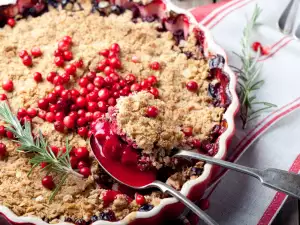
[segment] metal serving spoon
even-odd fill
[[[126,178],[126,168],[120,168],[123,170],[114,170],[113,167],[118,165],[118,162],[114,163],[109,162],[109,163],[105,162],[106,159],[105,154],[102,150],[102,147],[93,134],[90,138],[90,146],[93,153],[95,157],[98,161],[101,167],[112,177],[119,182],[125,185],[135,189],[145,189],[154,187],[159,189],[163,192],[171,195],[176,198],[184,204],[203,220],[206,224],[211,225],[217,225],[217,223],[209,216],[204,212],[198,208],[195,204],[179,192],[174,189],[165,183],[160,181],[156,180],[155,176],[151,177],[147,180],[143,182],[138,180],[145,179],[137,173],[132,174],[132,170],[129,175],[138,185],[133,184],[128,182]]]
[[[230,169],[250,175],[260,180],[262,184],[275,190],[283,192],[289,195],[300,199],[300,175],[282,170],[273,168],[269,168],[264,170],[261,170],[244,166],[207,156],[195,152],[180,150],[174,154],[173,157],[193,158],[205,161],[209,163],[214,164]]]
[[[290,35],[293,31],[296,20],[298,10],[299,6],[299,0],[290,0],[290,1],[286,8],[283,12],[279,19],[278,24],[279,27],[282,33]]]

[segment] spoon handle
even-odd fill
[[[215,164],[230,169],[250,175],[260,180],[262,184],[275,190],[280,191],[300,199],[300,175],[282,170],[270,168],[265,170],[260,170],[244,166],[226,161],[210,157],[197,153],[188,151],[180,150],[174,155],[175,157],[194,158],[205,161],[209,163]]]
[[[155,181],[150,185],[153,187],[159,188],[161,190],[171,195],[176,198],[184,204],[191,210],[201,219],[207,224],[210,225],[218,225],[210,216],[203,211],[191,201],[186,197],[179,192],[174,189],[165,183],[164,183],[160,181]]]

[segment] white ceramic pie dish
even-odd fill
[[[227,128],[225,132],[221,134],[218,140],[218,153],[213,157],[220,159],[225,159],[229,142],[235,131],[234,117],[237,112],[239,107],[239,103],[236,91],[236,86],[237,80],[235,74],[229,68],[225,51],[215,43],[211,34],[207,29],[197,22],[191,13],[183,9],[177,7],[168,0],[159,3],[159,7],[153,7],[152,14],[165,19],[169,13],[172,12],[185,15],[188,19],[190,33],[195,26],[204,32],[205,39],[204,48],[204,52],[206,56],[219,54],[225,58],[225,62],[223,70],[229,79],[228,91],[230,92],[231,98],[231,102],[226,111],[223,117],[223,119],[227,121]],[[175,198],[166,198],[161,200],[160,204],[147,212],[133,212],[126,216],[123,220],[115,222],[99,221],[92,224],[94,225],[117,224],[121,225],[130,224],[157,224],[161,219],[169,216],[172,211],[172,217],[180,214],[184,208]],[[199,199],[204,192],[212,177],[216,172],[218,168],[215,166],[209,164],[205,164],[203,172],[201,176],[194,180],[190,180],[185,183],[181,189],[181,193],[189,197],[190,199],[195,200]],[[0,206],[0,214],[4,215],[11,223],[15,224],[30,225],[28,224],[44,225],[48,224],[39,218],[33,217],[17,217],[11,210],[4,206]],[[112,4],[123,5],[129,1],[121,0],[111,0]],[[141,8],[140,11],[141,15],[148,13]],[[69,223],[63,222],[58,225],[69,224]],[[14,1],[7,1],[4,3],[11,3]]]

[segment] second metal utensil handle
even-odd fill
[[[210,225],[219,225],[213,219],[198,207],[191,201],[186,197],[179,192],[174,189],[165,183],[158,181],[154,181],[151,186],[157,187],[158,188],[165,192],[169,193],[171,195],[176,198],[184,204],[190,209],[201,219],[207,224]]]

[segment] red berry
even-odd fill
[[[88,102],[88,106],[87,107],[89,112],[94,112],[98,110],[98,104],[95,102]]]
[[[125,87],[127,84],[125,80],[120,80],[119,84],[120,84],[121,87]]]
[[[7,23],[10,27],[14,27],[16,23],[16,22],[13,18],[9,18],[7,21]]]
[[[7,151],[6,150],[6,145],[0,142],[0,158],[1,158],[5,156]]]
[[[7,99],[7,98],[6,94],[0,94],[0,100],[2,101]]]
[[[70,162],[71,166],[73,169],[77,168],[78,164],[78,158],[75,156],[70,156]]]
[[[78,83],[81,87],[85,87],[89,84],[89,80],[85,77],[81,77],[83,78],[80,78]]]
[[[157,88],[151,87],[150,86],[149,93],[152,93],[150,94],[154,95],[155,98],[158,98],[159,96],[159,92]]]
[[[112,97],[107,100],[108,105],[113,106],[117,105],[116,104],[116,99]]]
[[[27,111],[27,115],[28,115],[32,118],[34,118],[37,114],[37,110],[34,108],[28,108]]]
[[[30,67],[28,66],[32,66],[32,59],[30,55],[25,55],[22,59],[22,61],[24,65]]]
[[[64,124],[67,128],[72,129],[75,127],[75,122],[74,118],[70,116],[66,116],[63,121]]]
[[[146,202],[145,197],[143,195],[137,194],[136,193],[135,199],[137,204],[140,205],[144,205]]]
[[[46,121],[51,123],[54,122],[55,118],[55,114],[52,112],[47,112],[46,114],[46,118],[45,116]]]
[[[70,91],[68,90],[63,90],[60,95],[63,100],[67,100],[71,99],[72,96]]]
[[[254,42],[252,45],[252,49],[256,52],[259,50],[261,50],[261,46],[262,47],[260,42]]]
[[[187,136],[188,137],[193,135],[193,128],[189,126],[185,127],[182,129],[182,130],[186,137]]]
[[[61,51],[57,49],[53,52],[55,53],[53,54],[55,57],[59,56],[63,56],[63,51]]]
[[[62,41],[64,41],[70,44],[72,43],[72,38],[69,36],[64,36],[62,39]]]
[[[97,76],[94,80],[93,82],[95,86],[101,88],[104,84],[105,82],[103,77],[99,76]]]
[[[108,89],[106,88],[102,88],[98,93],[99,100],[104,101],[105,101],[109,98],[110,94]]]
[[[110,74],[110,73],[114,72],[114,69],[112,67],[108,66],[105,67],[103,73],[104,71],[105,75],[109,76]]]
[[[203,210],[207,210],[209,208],[210,204],[208,199],[201,199],[199,203],[199,207]]]
[[[106,65],[100,62],[99,62],[97,66],[97,71],[104,71],[104,70],[106,67]]]
[[[61,67],[64,65],[64,58],[61,56],[57,56],[54,58],[54,62],[56,66]]]
[[[80,90],[79,91],[81,96],[85,96],[88,95],[88,91],[87,88],[80,88]]]
[[[98,93],[95,91],[91,92],[86,96],[87,101],[89,102],[93,102],[97,101],[98,97]]]
[[[49,111],[55,113],[57,112],[57,107],[58,109],[57,105],[50,105],[49,107]]]
[[[186,85],[186,87],[189,91],[194,92],[196,92],[198,89],[198,84],[194,81],[189,81]]]
[[[118,69],[121,67],[121,63],[119,59],[115,57],[113,59],[112,57],[109,61],[109,65],[113,68]]]
[[[42,80],[42,74],[38,72],[35,72],[33,75],[34,80],[37,82],[41,82]]]
[[[54,127],[56,131],[63,133],[64,131],[64,125],[62,121],[55,121],[54,123]]]
[[[54,91],[57,95],[61,95],[61,92],[66,89],[64,87],[63,85],[57,85],[56,87],[55,85]]]
[[[62,85],[64,82],[63,78],[59,75],[55,77],[54,76],[53,83],[55,85]]]
[[[89,92],[92,92],[93,91],[95,87],[94,84],[90,83],[86,86],[86,87]]]
[[[200,148],[201,146],[201,141],[198,139],[194,139],[192,142],[192,146],[195,148]]]
[[[149,81],[145,79],[145,80],[142,81],[141,84],[140,83],[142,89],[144,90],[148,89],[151,85],[151,83],[149,83]]]
[[[68,83],[70,80],[70,74],[69,74],[65,72],[65,74],[64,72],[61,76],[63,81],[63,83]]]
[[[153,70],[159,70],[160,68],[160,63],[158,62],[153,62],[150,64],[150,68]]]
[[[69,75],[74,75],[76,72],[76,67],[74,65],[70,64],[71,65],[67,65],[65,68],[66,73],[71,74]]]
[[[5,127],[2,125],[0,125],[0,136],[3,136],[1,137],[5,136],[6,132]]]
[[[83,61],[84,60],[80,59],[79,60],[74,62],[74,65],[78,68],[82,68],[84,65]]]
[[[120,46],[116,43],[115,43],[111,45],[110,48],[111,51],[118,53],[120,52]]]
[[[85,127],[82,127],[78,128],[77,132],[79,136],[83,137],[83,138],[87,137],[88,131],[89,130]]]
[[[116,52],[112,51],[110,51],[108,55],[108,58],[111,58],[118,57]]]
[[[129,90],[125,87],[123,89],[119,91],[120,96],[127,96],[129,94]]]
[[[90,112],[86,112],[85,115],[86,120],[89,122],[93,120],[93,113]]]
[[[84,161],[79,161],[77,167],[79,169],[83,168],[84,167],[88,167],[89,165]]]
[[[117,91],[122,89],[121,85],[119,83],[115,83],[112,87],[111,91],[112,90],[113,91]]]
[[[69,50],[70,46],[70,43],[65,41],[59,41],[58,44],[58,50],[62,51],[63,52]]]
[[[110,86],[114,84],[114,82],[112,78],[108,76],[107,75],[104,79],[105,84],[106,86]]]
[[[76,89],[72,89],[71,92],[72,98],[75,97],[75,98],[79,96],[80,96],[80,92]]]
[[[69,114],[69,116],[73,118],[75,120],[77,120],[78,116],[79,117],[77,112],[75,111],[71,111]]]
[[[261,54],[264,55],[269,55],[270,51],[270,47],[262,47],[261,50]]]
[[[128,74],[125,78],[126,83],[128,84],[132,84],[136,81],[136,77],[132,74]]]
[[[86,121],[85,117],[81,117],[77,119],[77,124],[80,128],[81,127],[85,125],[87,121]]]
[[[54,189],[55,188],[55,184],[53,180],[53,177],[51,176],[45,176],[42,180],[42,185],[46,188],[50,190]]]
[[[38,57],[42,55],[42,52],[40,48],[36,46],[31,49],[31,53],[33,57]]]
[[[48,100],[44,99],[40,99],[38,102],[38,107],[41,109],[46,110],[48,108],[49,104]]]
[[[27,110],[23,108],[20,108],[17,113],[17,117],[20,118],[27,116]]]
[[[87,148],[85,147],[79,147],[75,149],[74,152],[75,156],[79,158],[80,159],[84,159],[88,158],[89,154],[89,152]]]
[[[85,113],[86,113],[84,109],[79,109],[77,112],[78,116],[81,117],[85,117]]]
[[[120,76],[116,73],[114,72],[109,75],[109,76],[114,82],[118,82],[120,78]]]
[[[65,116],[63,112],[57,112],[55,115],[55,120],[58,121],[63,121],[63,120]]]
[[[157,108],[158,107],[153,106],[149,106],[147,109],[147,112],[146,113],[148,117],[150,117],[154,118],[158,115],[159,111]]]
[[[41,161],[40,166],[42,169],[46,167],[48,164],[47,162],[42,162]]]
[[[107,111],[107,107],[106,102],[102,101],[99,101],[98,104],[98,108],[100,112],[106,113]]]
[[[96,77],[96,72],[90,71],[86,74],[86,76],[89,80],[89,81],[93,82]]]
[[[84,108],[85,107],[87,103],[86,98],[80,96],[80,98],[79,96],[76,100],[76,105],[80,108]]]
[[[6,131],[6,135],[8,139],[14,139],[14,134],[10,131]]]
[[[5,80],[2,82],[2,86],[3,90],[8,91],[6,92],[10,92],[13,91],[14,87],[13,81],[11,80]]]
[[[26,56],[28,56],[28,52],[25,50],[21,50],[19,53],[19,57],[22,59]]]
[[[94,121],[100,118],[105,114],[101,113],[103,112],[97,111],[93,113],[93,119],[91,120],[95,120]]]
[[[39,110],[38,114],[38,118],[39,117],[44,120],[45,120],[46,113],[47,112],[43,110]]]
[[[141,85],[137,83],[133,83],[135,84],[132,84],[130,88],[131,92],[137,92],[141,90]]]
[[[53,104],[56,103],[57,99],[57,95],[53,93],[49,93],[46,98],[48,102]]]
[[[52,83],[55,76],[56,78],[57,74],[56,72],[51,72],[47,75],[46,79],[48,79],[46,80]]]
[[[155,85],[157,83],[157,79],[156,76],[152,75],[153,76],[149,76],[147,79],[148,81],[151,85]]]
[[[116,98],[116,99],[120,97],[120,95],[119,91],[116,91],[112,93],[112,97]]]
[[[105,49],[101,51],[100,50],[99,55],[105,56],[103,57],[108,57],[109,53],[109,50],[107,49]]]
[[[84,167],[79,170],[80,174],[81,174],[86,178],[90,176],[91,175],[91,171],[90,168],[86,167]]]
[[[63,55],[64,54],[63,56],[64,60],[69,61],[73,59],[73,55],[71,51],[64,51]]]

